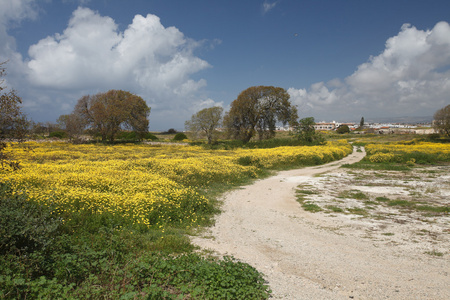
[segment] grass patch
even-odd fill
[[[361,191],[350,190],[348,191],[343,191],[339,193],[337,197],[340,198],[350,198],[360,200],[368,199],[369,197]]]
[[[444,253],[436,251],[437,250],[433,250],[431,251],[427,251],[424,253],[432,256],[442,257],[444,254]]]
[[[299,194],[309,195],[318,194],[318,192],[317,191],[307,190],[296,190],[296,193]]]
[[[390,200],[390,199],[384,196],[379,196],[381,197],[376,197],[375,200],[379,202],[389,202]]]
[[[352,207],[354,208],[347,208],[347,210],[348,212],[353,214],[365,216],[369,214],[366,209],[357,207]]]
[[[326,205],[328,206],[325,206],[325,208],[333,212],[338,213],[343,213],[344,211],[343,209],[337,206],[330,205]]]
[[[416,210],[426,212],[439,213],[446,214],[450,213],[450,206],[434,206],[424,205],[420,205],[415,207]]]
[[[314,212],[319,212],[323,210],[321,207],[313,203],[309,202],[304,202],[306,203],[302,203],[302,208],[306,211],[316,213]]]
[[[387,202],[387,205],[390,206],[398,206],[403,207],[414,208],[416,203],[405,200],[398,199],[400,200],[392,200]]]

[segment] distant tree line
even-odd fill
[[[148,132],[150,109],[142,98],[130,92],[121,90],[113,90],[93,95],[85,95],[78,100],[71,114],[59,116],[56,124],[48,122],[44,123],[36,123],[27,119],[21,110],[22,99],[12,90],[8,90],[1,78],[6,75],[5,62],[0,64],[0,160],[3,166],[8,161],[4,150],[7,146],[8,139],[21,140],[28,134],[43,135],[61,137],[67,136],[72,140],[83,134],[89,134],[104,141],[113,141],[126,131],[135,139],[156,138]],[[271,86],[252,86],[241,92],[231,104],[229,111],[225,113],[221,107],[212,107],[203,109],[192,115],[191,119],[185,122],[185,129],[191,133],[194,138],[205,136],[209,145],[217,139],[219,130],[230,138],[247,143],[252,139],[265,140],[275,136],[275,131],[278,125],[289,126],[297,137],[306,144],[317,144],[323,142],[323,138],[314,129],[314,118],[310,117],[299,120],[297,108],[290,101],[290,96],[284,88]],[[436,131],[450,137],[450,104],[435,112],[433,125]],[[347,133],[349,128],[340,126],[339,133]],[[176,130],[171,128],[166,134],[177,134]],[[179,135],[177,140],[183,140],[186,136]],[[360,122],[360,127],[364,127],[364,117]]]

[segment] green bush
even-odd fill
[[[10,188],[7,184],[0,185],[0,254],[8,254],[30,253],[39,250],[45,249],[54,239],[62,222],[61,218],[53,215],[51,209],[27,200],[26,196],[22,194],[13,194]]]
[[[149,132],[148,132],[144,135],[144,139],[151,140],[158,140],[158,138],[153,134]]]
[[[346,125],[342,125],[335,131],[340,134],[349,133],[350,131],[349,127]]]
[[[51,132],[49,135],[50,138],[54,137],[57,138],[62,139],[67,137],[67,133],[63,131],[53,131],[55,132]]]
[[[174,136],[173,140],[176,141],[181,141],[189,138],[183,133],[178,133]]]

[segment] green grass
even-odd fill
[[[317,191],[307,190],[296,190],[297,195],[298,194],[302,194],[309,195],[318,194],[318,192]]]
[[[444,254],[441,252],[435,251],[437,250],[433,250],[431,251],[427,251],[424,253],[432,256],[442,257]]]
[[[387,204],[389,206],[396,206],[405,207],[409,207],[413,208],[415,205],[415,203],[410,201],[404,200],[390,200],[392,201],[388,201]]]
[[[343,191],[339,193],[337,197],[340,198],[350,198],[360,200],[368,199],[369,197],[361,191],[350,190],[348,191]]]
[[[302,208],[306,211],[316,213],[314,212],[319,212],[323,210],[321,207],[316,204],[309,202],[304,202],[306,203],[302,203]]]
[[[347,208],[348,212],[353,214],[365,216],[369,214],[366,209],[357,207],[352,207],[354,208]]]
[[[384,196],[379,196],[381,197],[376,197],[375,200],[379,202],[386,202],[390,201],[390,199]]]
[[[337,206],[330,205],[326,205],[328,206],[325,206],[325,208],[333,212],[338,213],[343,213],[344,211],[343,209]]]

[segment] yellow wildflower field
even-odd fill
[[[371,162],[407,162],[430,163],[446,161],[450,161],[450,144],[435,143],[427,142],[413,142],[407,143],[403,142],[382,144],[369,144],[365,146],[367,157]]]
[[[19,145],[14,145],[12,150],[16,159],[20,161],[22,168],[14,172],[4,170],[0,171],[0,182],[9,182],[17,193],[26,192],[30,199],[52,207],[59,213],[66,215],[73,213],[108,214],[120,216],[133,222],[150,226],[168,223],[189,226],[200,220],[211,207],[207,198],[200,191],[212,184],[230,184],[237,183],[247,178],[256,178],[261,168],[270,168],[319,164],[342,158],[352,152],[351,146],[343,140],[322,146],[306,147],[282,147],[270,149],[206,150],[198,146],[130,144],[114,145],[99,145],[93,144],[77,145],[61,142],[51,142],[43,143],[29,142]]]

